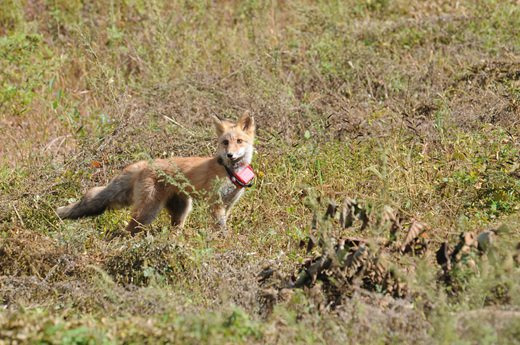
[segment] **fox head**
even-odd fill
[[[255,127],[254,118],[247,112],[245,112],[236,123],[225,120],[221,120],[217,117],[213,115],[213,121],[215,125],[218,137],[218,145],[216,154],[228,167],[237,167],[243,165],[247,165],[251,163],[253,152],[253,144],[255,132]]]

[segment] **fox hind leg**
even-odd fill
[[[134,199],[133,208],[131,212],[132,217],[126,229],[128,231],[133,235],[139,232],[144,225],[149,225],[157,216],[163,205],[159,196],[153,185],[147,186],[139,186],[134,193]]]
[[[179,195],[175,195],[169,199],[166,204],[166,207],[171,217],[171,222],[172,226],[176,226],[183,227],[188,216],[192,209],[192,198],[185,196]]]
[[[142,226],[149,225],[157,216],[161,208],[161,203],[155,200],[153,201],[149,201],[147,204],[140,208],[134,208],[132,212],[132,217],[126,229],[128,231],[133,235],[134,235],[140,231]]]

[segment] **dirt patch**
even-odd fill
[[[35,276],[47,282],[61,279],[65,276],[80,275],[90,260],[86,257],[71,253],[67,248],[58,245],[55,241],[44,235],[28,230],[17,228],[11,230],[3,233],[4,238],[0,241],[0,275],[21,277],[28,276]]]
[[[488,123],[513,128],[517,127],[520,122],[519,116],[520,110],[520,95],[518,91],[520,87],[520,63],[507,61],[490,61],[471,66],[468,72],[456,80],[452,86],[450,96],[450,107],[453,112],[455,123],[464,128],[479,128],[480,123]]]

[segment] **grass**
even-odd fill
[[[0,238],[0,343],[110,344],[115,343],[413,343],[518,344],[520,271],[515,256],[520,238],[520,124],[518,116],[520,104],[520,9],[513,1],[303,1],[104,1],[4,1],[0,3]],[[78,197],[89,187],[105,183],[131,161],[153,157],[213,154],[214,136],[210,115],[235,118],[248,108],[259,124],[254,165],[258,178],[232,212],[230,238],[215,240],[205,201],[198,201],[185,229],[172,229],[164,214],[140,237],[110,239],[110,234],[123,228],[129,211],[111,211],[97,218],[72,222],[59,220],[54,209]],[[316,249],[308,254],[300,244],[310,237],[313,212],[323,212],[328,199],[341,202],[347,195],[369,206],[370,219],[377,219],[385,205],[399,211],[406,225],[414,219],[428,224],[429,251],[421,257],[389,254],[388,259],[410,291],[403,299],[381,291],[356,290],[342,296],[340,308],[326,307],[322,282],[307,288],[283,291],[271,309],[267,311],[257,274],[268,265],[287,278],[307,259],[321,253]],[[477,232],[506,224],[507,231],[498,233],[493,251],[484,256],[471,251],[451,273],[451,284],[443,284],[434,253],[443,241],[455,246],[461,232]],[[390,238],[387,230],[374,225],[362,232],[356,228],[340,229],[331,224],[331,237],[353,236],[372,241]]]

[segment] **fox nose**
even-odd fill
[[[233,158],[233,153],[227,153],[227,157],[229,158]]]

